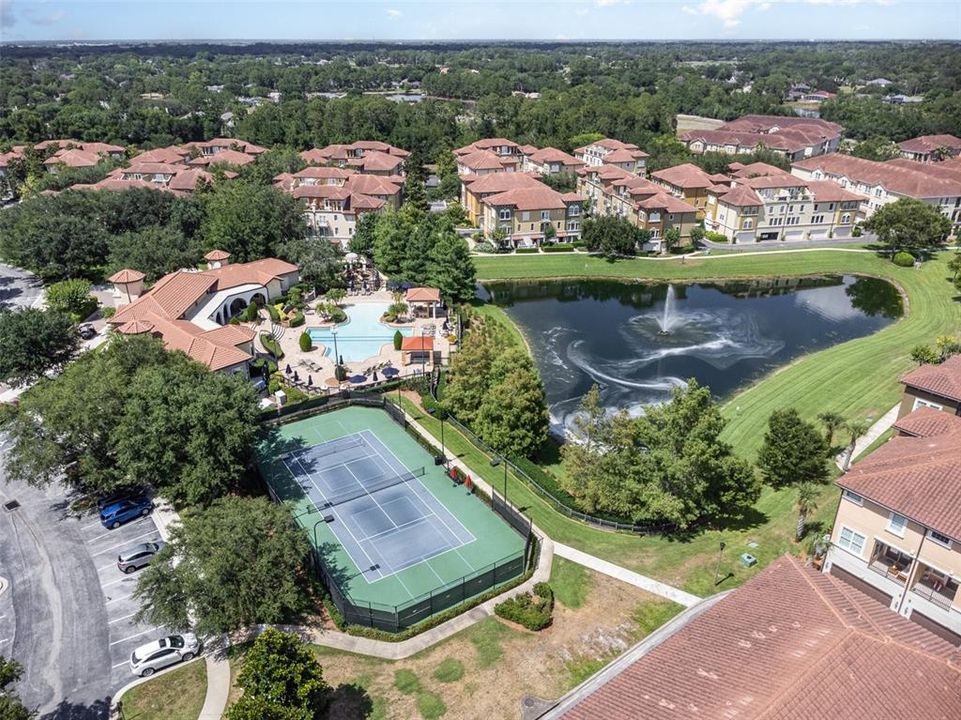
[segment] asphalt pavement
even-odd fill
[[[16,268],[12,266],[0,263],[0,308],[34,307],[42,301],[42,284],[38,277],[27,271]]]
[[[40,490],[21,483],[9,483],[0,465],[0,573],[11,585],[0,597],[0,654],[17,659],[25,667],[25,675],[16,688],[29,707],[38,709],[41,720],[94,720],[108,717],[111,695],[133,679],[126,664],[133,648],[168,633],[161,629],[132,621],[139,604],[131,597],[138,573],[123,575],[115,565],[119,550],[132,544],[161,538],[152,517],[138,519],[115,530],[104,529],[93,512],[80,516],[72,512],[62,487],[54,485]],[[7,441],[0,436],[0,455]],[[7,510],[11,500],[18,506]]]

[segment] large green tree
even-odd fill
[[[611,259],[621,256],[635,254],[639,245],[646,240],[646,234],[628,220],[620,217],[605,215],[584,220],[581,237],[591,251],[599,253]]]
[[[235,262],[245,262],[276,255],[286,242],[302,236],[306,233],[306,224],[301,203],[288,194],[272,187],[241,180],[216,184],[206,203],[206,215],[201,228],[204,243],[207,248],[221,249],[231,253]]]
[[[0,719],[5,720],[29,720],[37,716],[35,712],[28,710],[12,687],[23,675],[23,667],[15,660],[6,658],[0,654]]]
[[[316,238],[301,236],[287,241],[280,249],[280,256],[299,266],[301,280],[312,285],[321,292],[333,286],[338,280],[343,270],[343,255],[338,244],[333,243],[325,238]]]
[[[879,242],[894,252],[905,251],[917,254],[939,248],[943,245],[951,231],[951,221],[940,213],[937,207],[913,198],[902,198],[878,209],[864,224],[865,229],[877,235]]]
[[[830,449],[826,437],[820,433],[815,425],[802,419],[795,408],[785,408],[772,412],[758,457],[757,463],[765,482],[775,489],[809,482],[820,483],[828,478],[827,456]]]
[[[77,278],[58,282],[46,287],[46,298],[47,304],[52,310],[66,314],[78,322],[84,320],[97,309],[98,303],[91,293],[92,287],[91,282]]]
[[[150,226],[111,237],[108,243],[109,253],[105,274],[109,274],[128,267],[145,273],[147,282],[154,282],[164,275],[179,269],[196,267],[202,255],[199,240],[184,234],[179,227],[172,226]]]
[[[544,388],[530,357],[523,348],[515,347],[502,351],[492,363],[487,378],[487,387],[473,423],[473,430],[492,447],[510,456],[531,456],[542,446],[548,435],[549,421]]]
[[[158,339],[140,337],[116,337],[102,350],[80,356],[54,380],[44,379],[21,396],[17,411],[9,418],[6,428],[11,438],[7,469],[11,476],[35,485],[44,485],[65,474],[68,481],[87,493],[104,493],[133,484],[151,483],[177,504],[207,503],[237,485],[246,466],[257,415],[257,399],[250,385],[238,377],[216,374],[181,353],[166,351]]]
[[[194,627],[201,634],[227,632],[262,623],[276,623],[288,620],[306,607],[307,599],[304,577],[304,564],[309,548],[306,532],[296,524],[288,509],[267,499],[230,496],[216,501],[207,508],[183,513],[181,524],[171,527],[169,543],[139,578],[135,595],[142,603],[140,616],[154,623],[176,628]]]
[[[17,386],[25,385],[35,381],[51,370],[59,370],[71,359],[79,344],[79,337],[71,320],[67,315],[55,311],[26,308],[12,311],[0,309],[0,381]]]
[[[461,303],[470,301],[475,295],[475,270],[466,241],[458,236],[452,231],[442,232],[430,252],[427,268],[427,281],[430,286],[438,288],[443,298],[448,302]]]
[[[324,679],[322,669],[305,643],[294,634],[281,632],[273,628],[267,628],[254,642],[244,658],[243,667],[237,678],[237,683],[244,691],[243,695],[226,713],[227,720],[268,720],[275,717],[281,720],[316,720],[325,709],[330,699],[331,689]]]

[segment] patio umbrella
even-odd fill
[[[351,383],[356,384],[360,384],[367,381],[367,376],[358,374],[350,377],[349,379]]]
[[[308,375],[307,381],[307,385],[308,387],[312,387],[312,376],[310,375]]]
[[[297,371],[295,370],[293,374],[293,378],[295,382],[299,382],[299,375]]]
[[[379,381],[377,370],[374,370],[372,379],[375,382]]]
[[[387,367],[381,372],[384,376],[389,378],[394,377],[400,374],[400,370],[396,368],[392,367]]]
[[[288,376],[291,372],[291,367],[288,362],[287,366],[286,364],[285,372]]]
[[[345,256],[345,260],[352,263],[353,262],[357,261],[359,257],[356,253],[352,252],[348,252]]]

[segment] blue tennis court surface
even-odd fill
[[[333,516],[328,525],[366,580],[372,582],[391,576],[413,565],[474,542],[475,537],[427,488],[420,479],[425,473],[425,468],[407,468],[371,430],[362,430],[280,456],[282,461],[301,489],[324,516]]]

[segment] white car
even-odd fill
[[[133,674],[143,677],[148,677],[158,670],[173,664],[190,660],[198,654],[200,644],[196,636],[190,632],[182,635],[171,635],[138,647],[130,656],[130,669]]]

